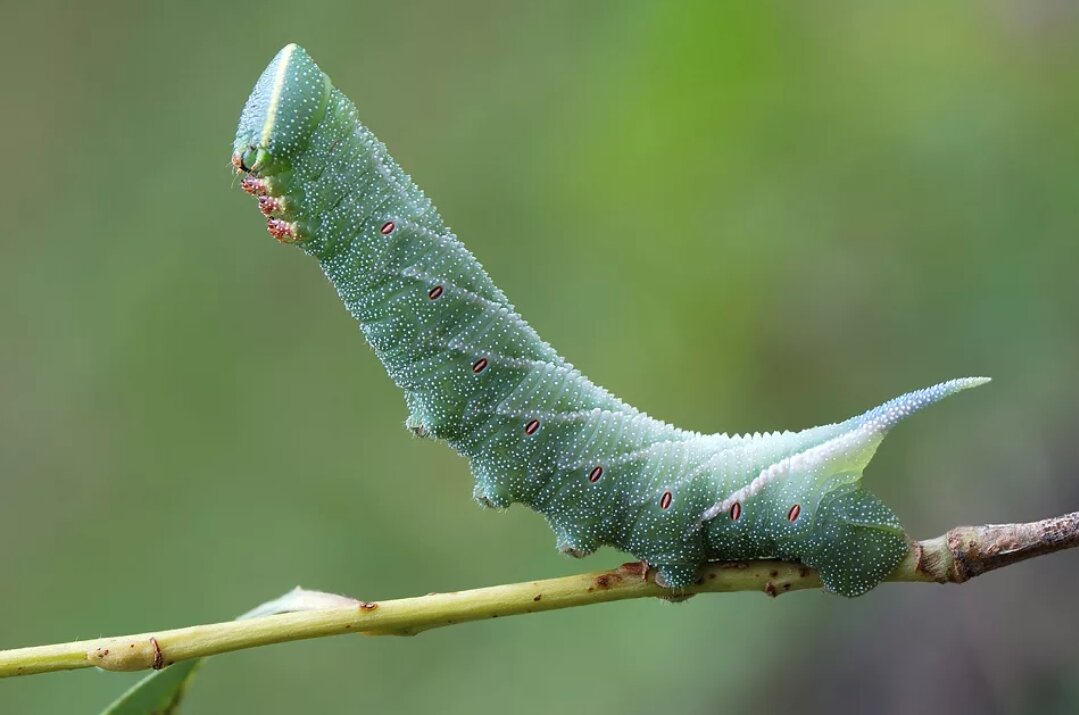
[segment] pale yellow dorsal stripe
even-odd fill
[[[281,60],[276,73],[273,84],[265,121],[261,134],[260,143],[263,147],[267,146],[269,136],[273,128],[288,67],[291,57],[297,46],[289,43],[283,50]]]

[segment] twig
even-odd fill
[[[713,564],[703,569],[696,584],[676,594],[657,585],[638,563],[628,564],[610,571],[379,602],[358,602],[347,605],[125,636],[0,651],[0,678],[90,667],[124,671],[166,667],[174,662],[269,644],[347,633],[378,635],[414,635],[425,630],[471,621],[643,597],[677,599],[707,592],[762,591],[770,596],[822,586],[814,570],[795,564],[773,561]],[[1064,516],[1030,523],[954,528],[943,536],[911,544],[910,553],[887,580],[898,582],[962,583],[982,573],[1030,558],[1079,545],[1079,511]]]

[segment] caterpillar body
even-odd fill
[[[502,508],[519,501],[544,515],[555,533],[558,549],[579,558],[606,544],[627,551],[654,568],[658,584],[685,588],[705,562],[774,558],[795,561],[818,570],[826,589],[849,597],[864,593],[884,579],[909,551],[906,535],[892,511],[861,486],[861,474],[888,430],[909,415],[953,393],[985,382],[984,377],[954,380],[902,396],[844,422],[793,432],[734,436],[686,431],[652,418],[593,384],[536,334],[377,139],[358,121],[356,109],[302,49],[293,43],[280,51],[262,74],[243,109],[234,145],[233,163],[243,175],[242,188],[257,197],[270,234],[316,258],[395,383],[404,391],[409,414],[406,424],[418,434],[443,440],[469,459],[475,477],[474,496],[484,506]]]

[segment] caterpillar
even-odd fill
[[[406,400],[407,426],[419,435],[445,441],[468,459],[475,478],[474,497],[484,507],[504,508],[518,501],[545,516],[562,552],[581,558],[603,545],[615,546],[645,563],[659,585],[678,590],[692,583],[701,564],[777,557],[816,569],[827,591],[850,597],[865,593],[886,578],[909,550],[906,534],[892,510],[861,486],[862,473],[887,432],[906,417],[950,395],[987,382],[986,378],[957,379],[905,394],[850,420],[795,432],[743,435],[707,434],[681,429],[650,417],[592,383],[537,335],[372,133],[358,121],[356,109],[299,45],[289,44],[276,55],[259,78],[242,111],[231,157],[245,191],[256,196],[271,236],[315,258]]]

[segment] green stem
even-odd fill
[[[543,580],[379,602],[355,604],[138,634],[0,651],[0,678],[90,667],[124,671],[164,667],[178,661],[276,643],[347,633],[375,635],[414,635],[425,630],[464,622],[644,597],[683,598],[706,592],[760,591],[772,596],[822,585],[814,570],[799,565],[772,560],[712,565],[703,569],[696,584],[676,594],[658,586],[639,564],[626,564],[617,569]],[[907,557],[890,576],[888,581],[960,583],[982,573],[1031,557],[1079,545],[1079,511],[1065,516],[1029,523],[956,528],[935,539],[912,543]]]

